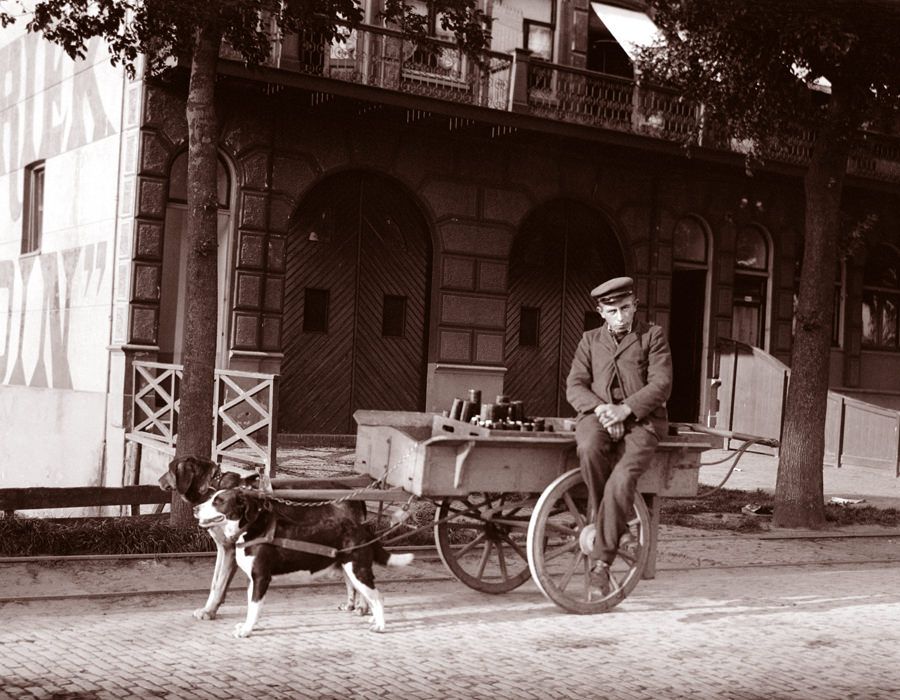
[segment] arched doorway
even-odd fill
[[[426,221],[410,196],[400,186],[381,176],[355,171],[330,177],[310,191],[294,217],[295,225],[288,239],[282,373],[279,402],[279,430],[290,433],[354,434],[353,414],[357,409],[420,410],[424,408],[431,245]]]
[[[186,311],[187,260],[189,247],[187,200],[187,151],[183,151],[173,160],[170,173],[164,233],[158,341],[160,362],[182,364],[183,325]],[[218,281],[217,298],[217,367],[225,367],[228,346],[229,286],[231,260],[232,198],[230,169],[221,156],[218,160],[217,175],[218,229],[217,250]]]
[[[583,332],[600,324],[600,318],[590,299],[590,290],[605,279],[626,273],[624,259],[617,239],[605,217],[599,212],[579,202],[561,200],[543,205],[527,218],[515,240],[510,255],[507,324],[504,390],[512,399],[524,401],[526,413],[533,416],[563,416],[574,414],[565,397],[566,379],[577,344]]]
[[[673,233],[673,264],[671,293],[672,305],[669,335],[674,371],[672,392],[668,402],[669,420],[684,422],[696,422],[700,420],[701,400],[701,389],[704,378],[705,334],[706,320],[708,271],[710,255],[707,233],[701,222],[693,217],[684,217],[677,223]]]

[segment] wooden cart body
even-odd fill
[[[460,496],[475,492],[539,493],[563,472],[578,466],[574,434],[567,419],[549,418],[544,421],[555,428],[553,432],[529,432],[489,430],[429,413],[359,410],[354,415],[358,425],[355,470],[415,495],[427,497]],[[696,495],[701,452],[712,447],[706,439],[675,435],[660,442],[652,465],[639,480],[638,489],[641,493],[666,497]]]
[[[560,418],[546,418],[544,424],[553,426],[553,432],[520,432],[489,430],[434,414],[411,412],[360,410],[354,416],[358,424],[355,470],[414,495],[429,498],[462,497],[472,493],[495,492],[538,494],[562,474],[578,466],[572,421]],[[701,452],[711,448],[708,436],[692,434],[668,436],[660,442],[650,468],[640,477],[637,488],[644,498],[650,514],[648,559],[643,572],[643,578],[654,578],[659,525],[660,499],[664,497],[689,497],[697,494]]]

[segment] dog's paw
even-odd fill
[[[199,620],[211,620],[215,619],[216,615],[216,611],[209,611],[204,608],[194,610],[193,615],[194,619]]]
[[[373,621],[369,627],[369,631],[375,633],[385,633],[385,627],[384,622],[380,623]]]
[[[244,638],[249,637],[253,628],[243,623],[236,624],[232,635],[236,638]]]
[[[356,603],[347,602],[339,605],[338,609],[345,612],[350,612],[355,614],[358,616],[365,616],[371,613],[367,605],[360,605]]]

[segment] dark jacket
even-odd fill
[[[631,332],[617,344],[605,326],[584,333],[576,350],[567,381],[567,399],[579,415],[590,413],[600,404],[613,403],[612,386],[617,371],[624,399],[638,421],[648,418],[659,438],[665,437],[667,429],[667,414],[665,403],[671,393],[672,381],[672,364],[669,346],[661,327],[635,320]]]

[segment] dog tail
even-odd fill
[[[383,566],[398,567],[407,566],[413,561],[414,557],[413,553],[397,554],[391,554],[382,546],[380,542],[373,543],[373,554],[375,562]]]
[[[387,566],[396,567],[401,567],[409,565],[414,559],[414,554],[410,553],[406,553],[402,554],[390,554],[387,561]]]

